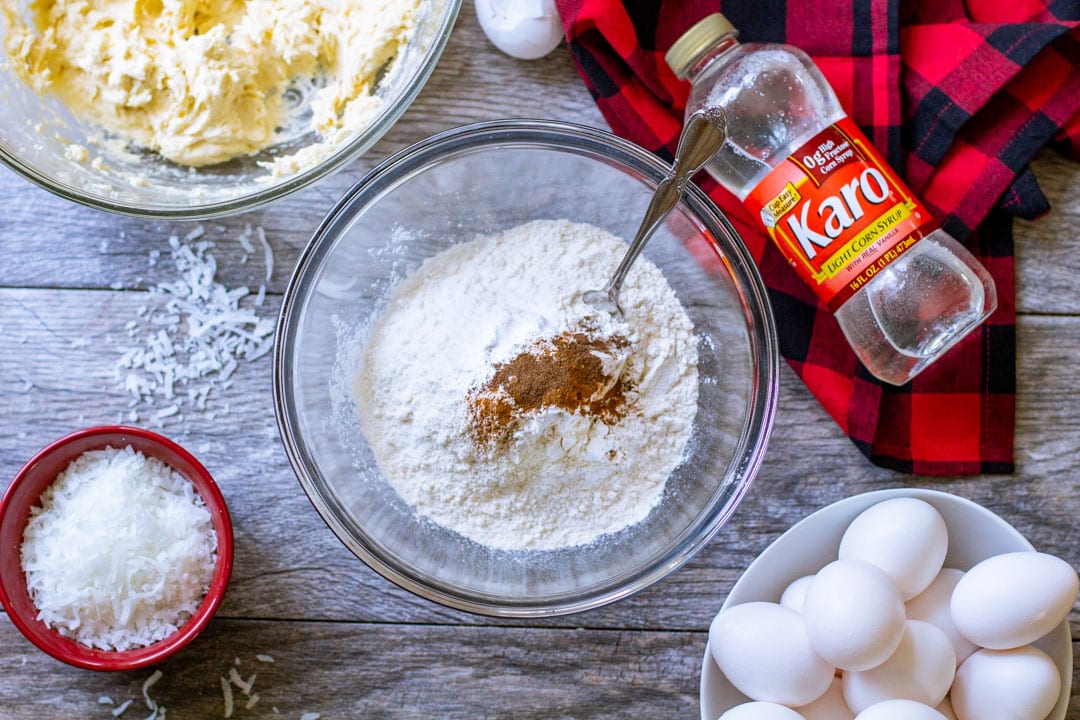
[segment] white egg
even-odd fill
[[[945,720],[944,716],[932,707],[914,701],[903,699],[892,699],[875,704],[856,716],[856,720]],[[990,720],[989,717],[982,720]]]
[[[806,720],[803,715],[791,709],[779,704],[762,702],[749,702],[732,708],[720,716],[719,720]]]
[[[942,630],[929,623],[908,620],[900,644],[894,653],[880,665],[862,672],[845,672],[842,679],[844,700],[851,709],[858,712],[886,699],[909,699],[931,706],[937,706],[947,695],[956,670],[955,654],[951,641]]]
[[[807,589],[813,579],[813,575],[807,575],[799,578],[791,583],[783,592],[780,599],[780,604],[798,612],[802,612],[804,602]]]
[[[825,693],[834,675],[834,668],[814,653],[807,638],[801,615],[776,603],[752,602],[722,610],[714,619],[709,629],[709,641],[713,659],[734,687],[752,700],[793,706],[805,705]]]
[[[958,668],[950,695],[954,712],[959,720],[988,720],[992,718],[1008,718],[1012,720],[1044,720],[1056,703],[1061,687],[1059,671],[1050,657],[1040,650],[1031,646],[1007,650],[980,650],[973,654]]]
[[[881,568],[896,585],[903,600],[908,600],[923,591],[941,570],[948,547],[948,533],[944,519],[934,507],[924,501],[914,498],[895,498],[878,503],[864,511],[852,521],[843,535],[839,550],[839,558],[843,560],[864,560]]]
[[[563,40],[563,27],[553,0],[475,0],[476,14],[481,27],[489,39],[499,50],[515,58],[530,60],[542,57],[550,53]]]
[[[869,563],[857,560],[838,560],[827,565],[816,574],[806,593],[802,616],[812,648],[828,663],[845,670],[865,670],[880,664],[896,650],[904,631],[904,607],[897,589],[882,570]]]
[[[962,635],[975,644],[990,649],[1009,649],[1031,643],[1049,632],[1066,618],[1080,590],[1080,581],[1075,570],[1066,562],[1050,554],[1031,552],[1017,552],[994,556],[979,563],[969,570],[957,584],[951,597],[951,612],[954,623]]]
[[[979,648],[961,634],[953,622],[950,606],[950,601],[953,590],[964,573],[958,569],[944,568],[924,591],[906,603],[906,615],[909,620],[917,620],[931,623],[944,631],[952,643],[958,665]]]
[[[854,720],[855,714],[846,703],[843,697],[842,682],[841,677],[835,677],[831,685],[821,697],[807,705],[796,708],[806,720]]]
[[[941,703],[937,705],[936,710],[944,716],[948,720],[958,720],[952,707],[950,699],[947,696]]]

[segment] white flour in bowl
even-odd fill
[[[625,250],[626,242],[598,228],[566,221],[539,220],[455,246],[429,259],[395,287],[363,346],[352,388],[363,433],[386,480],[414,510],[441,525],[488,547],[513,550],[541,550],[584,544],[642,521],[661,498],[668,476],[682,462],[696,412],[698,386],[697,353],[692,324],[660,270],[643,257],[636,262],[622,290],[623,323],[606,317],[588,332],[595,342],[623,347],[621,379],[626,400],[614,416],[550,405],[516,413],[503,438],[486,442],[470,429],[470,399],[503,367],[533,347],[552,347],[549,339],[580,331],[582,318],[596,313],[581,301],[581,292],[603,285]],[[605,371],[618,359],[604,355]]]

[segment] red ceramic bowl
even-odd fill
[[[81,668],[105,671],[131,670],[157,663],[186,645],[207,625],[223,598],[231,572],[233,556],[232,524],[223,496],[207,470],[189,453],[176,443],[156,433],[134,427],[102,426],[78,431],[59,439],[42,450],[18,472],[0,501],[0,601],[12,622],[33,644],[56,659]],[[217,539],[217,560],[208,592],[194,615],[171,636],[145,647],[124,651],[109,651],[89,648],[59,634],[37,618],[37,611],[29,595],[20,559],[23,534],[28,523],[30,509],[38,503],[43,492],[70,463],[85,452],[110,447],[121,448],[129,445],[134,449],[163,462],[192,482],[210,512]]]

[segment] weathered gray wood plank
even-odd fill
[[[31,287],[108,288],[116,282],[124,288],[147,288],[149,255],[154,251],[167,255],[170,235],[182,237],[201,225],[219,246],[216,252],[222,262],[220,276],[230,284],[251,283],[264,269],[260,247],[245,266],[237,262],[244,254],[236,240],[248,225],[263,228],[275,254],[275,274],[267,289],[277,294],[283,291],[296,259],[327,212],[347,188],[375,164],[365,157],[317,186],[272,207],[238,216],[194,223],[138,220],[105,214],[55,198],[6,171],[0,171],[0,207],[4,208],[0,228],[0,287]],[[1052,213],[1034,222],[1016,222],[1017,306],[1021,313],[1080,313],[1080,299],[1072,289],[1080,264],[1072,250],[1080,228],[1080,172],[1075,163],[1046,151],[1033,164],[1053,207]],[[557,97],[574,96],[573,88],[556,87]],[[587,118],[595,125],[604,125],[601,118]],[[525,114],[549,116],[539,106],[536,112]],[[372,152],[377,152],[390,141],[384,139]],[[575,117],[574,110],[567,108],[563,117]],[[447,128],[429,125],[430,132]],[[400,132],[397,125],[390,135]]]
[[[1072,373],[1062,372],[1062,359],[1080,355],[1080,318],[1033,316],[1021,318],[1019,343],[1021,363],[1017,439],[1019,471],[1016,475],[934,480],[907,477],[872,466],[861,457],[792,374],[785,369],[777,423],[767,459],[755,486],[725,530],[692,563],[659,586],[616,606],[552,624],[583,624],[594,627],[703,629],[742,569],[778,534],[809,512],[844,496],[868,490],[908,484],[947,490],[980,501],[1012,522],[1038,546],[1080,565],[1080,535],[1075,520],[1080,510],[1077,449],[1080,445],[1080,417],[1068,399],[1075,396]],[[215,401],[230,404],[230,415],[188,414],[181,423],[168,419],[166,428],[200,457],[220,481],[236,520],[238,554],[235,575],[223,613],[231,617],[367,620],[398,622],[473,623],[479,620],[443,609],[391,586],[347,552],[326,528],[299,489],[277,437],[269,385],[269,357],[241,367],[236,385]],[[129,397],[115,386],[114,365],[128,339],[123,327],[147,299],[142,292],[4,290],[0,292],[0,389],[6,402],[5,434],[0,435],[0,476],[9,477],[38,448],[63,433],[90,424],[114,422],[127,411]],[[82,337],[91,343],[75,350],[71,344]],[[323,588],[314,596],[307,590],[314,582]]]
[[[261,698],[251,710],[242,709],[247,698],[235,688],[235,720],[278,717],[299,720],[303,712],[319,712],[323,718],[461,718],[562,718],[695,717],[699,674],[706,633],[477,628],[297,622],[216,621],[187,649],[159,666],[163,677],[149,690],[153,700],[167,707],[168,720],[207,720],[224,717],[220,679],[240,659],[239,673],[245,679],[256,673],[253,690]],[[0,715],[7,720],[39,720],[44,717],[112,720],[111,707],[97,704],[103,694],[118,703],[134,698],[135,702],[121,718],[144,718],[148,713],[140,688],[152,671],[109,674],[76,670],[46,657],[24,641],[6,618],[0,618],[0,672],[23,679],[19,684],[5,683],[0,699]],[[256,654],[270,654],[273,664],[257,662]]]
[[[1039,155],[1033,165],[1036,176],[1052,207],[1049,214],[1035,221],[1018,220],[1015,226],[1017,290],[1017,307],[1020,312],[1039,313],[1075,314],[1080,312],[1080,295],[1076,291],[1076,278],[1080,270],[1080,259],[1076,252],[1076,244],[1080,237],[1080,171],[1077,164],[1052,151],[1045,151]]]
[[[148,691],[153,700],[167,707],[171,720],[221,718],[225,707],[219,680],[234,666],[245,680],[255,673],[253,691],[260,699],[251,709],[242,709],[247,698],[234,686],[235,719],[279,717],[296,720],[305,712],[319,712],[323,718],[561,718],[696,717],[698,676],[707,633],[440,627],[299,622],[216,621],[185,650],[159,666],[163,677]],[[112,708],[130,699],[134,701],[122,718],[141,718],[149,714],[140,689],[152,670],[121,673],[97,673],[70,668],[36,651],[0,615],[0,668],[6,677],[20,677],[20,684],[7,684],[0,698],[0,714],[7,720],[71,717],[110,720]],[[1080,696],[1072,695],[1069,718],[1080,712]],[[261,654],[271,655],[273,664],[255,660]],[[99,704],[102,695],[114,700],[114,706]]]
[[[219,397],[231,410],[215,419],[195,413],[164,428],[199,456],[220,481],[236,522],[237,563],[226,602],[205,635],[162,669],[165,675],[153,692],[174,719],[221,717],[220,677],[239,656],[246,674],[258,672],[259,706],[233,717],[273,717],[273,705],[290,719],[307,710],[334,717],[696,717],[698,675],[707,624],[746,565],[788,526],[823,505],[858,492],[907,485],[947,490],[981,502],[1018,527],[1038,547],[1080,565],[1080,462],[1080,416],[1073,364],[1080,353],[1080,297],[1074,292],[1080,211],[1080,167],[1045,152],[1034,165],[1055,210],[1035,223],[1017,223],[1019,363],[1015,476],[927,480],[893,473],[868,464],[786,368],[773,442],[758,481],[725,530],[684,568],[657,586],[614,606],[557,620],[501,622],[447,610],[392,586],[356,559],[332,536],[299,489],[277,437],[270,391],[270,358],[242,365],[234,387]],[[4,170],[0,175],[0,336],[0,486],[42,445],[65,432],[91,424],[115,422],[128,411],[128,396],[115,386],[114,365],[126,338],[124,326],[148,298],[139,289],[172,277],[166,238],[190,232],[196,225],[137,220],[96,212],[56,198]],[[501,56],[486,43],[467,0],[447,52],[415,104],[372,151],[330,179],[264,210],[204,223],[226,285],[257,287],[264,273],[259,246],[245,264],[236,237],[247,224],[264,228],[276,254],[271,294],[282,292],[293,263],[319,221],[347,188],[387,155],[431,134],[465,122],[511,116],[547,117],[605,126],[565,51],[531,64]],[[69,669],[33,649],[0,613],[0,718],[112,717],[97,697],[140,698],[139,687],[150,672],[106,675]],[[1080,667],[1078,663],[1068,718],[1080,720]],[[1074,646],[1080,639],[1080,606],[1071,613]],[[278,661],[270,667],[254,663],[256,653],[270,653]],[[123,717],[146,717],[145,706],[135,705]],[[271,297],[264,312],[274,314],[279,299]],[[151,250],[163,255],[151,268]]]

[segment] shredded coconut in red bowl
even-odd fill
[[[231,521],[222,494],[205,468],[186,450],[165,437],[136,427],[108,426],[80,430],[49,445],[28,462],[13,480],[0,503],[0,598],[14,625],[33,643],[51,656],[78,667],[99,670],[130,670],[158,662],[187,644],[206,626],[222,600],[231,570],[233,545]]]

